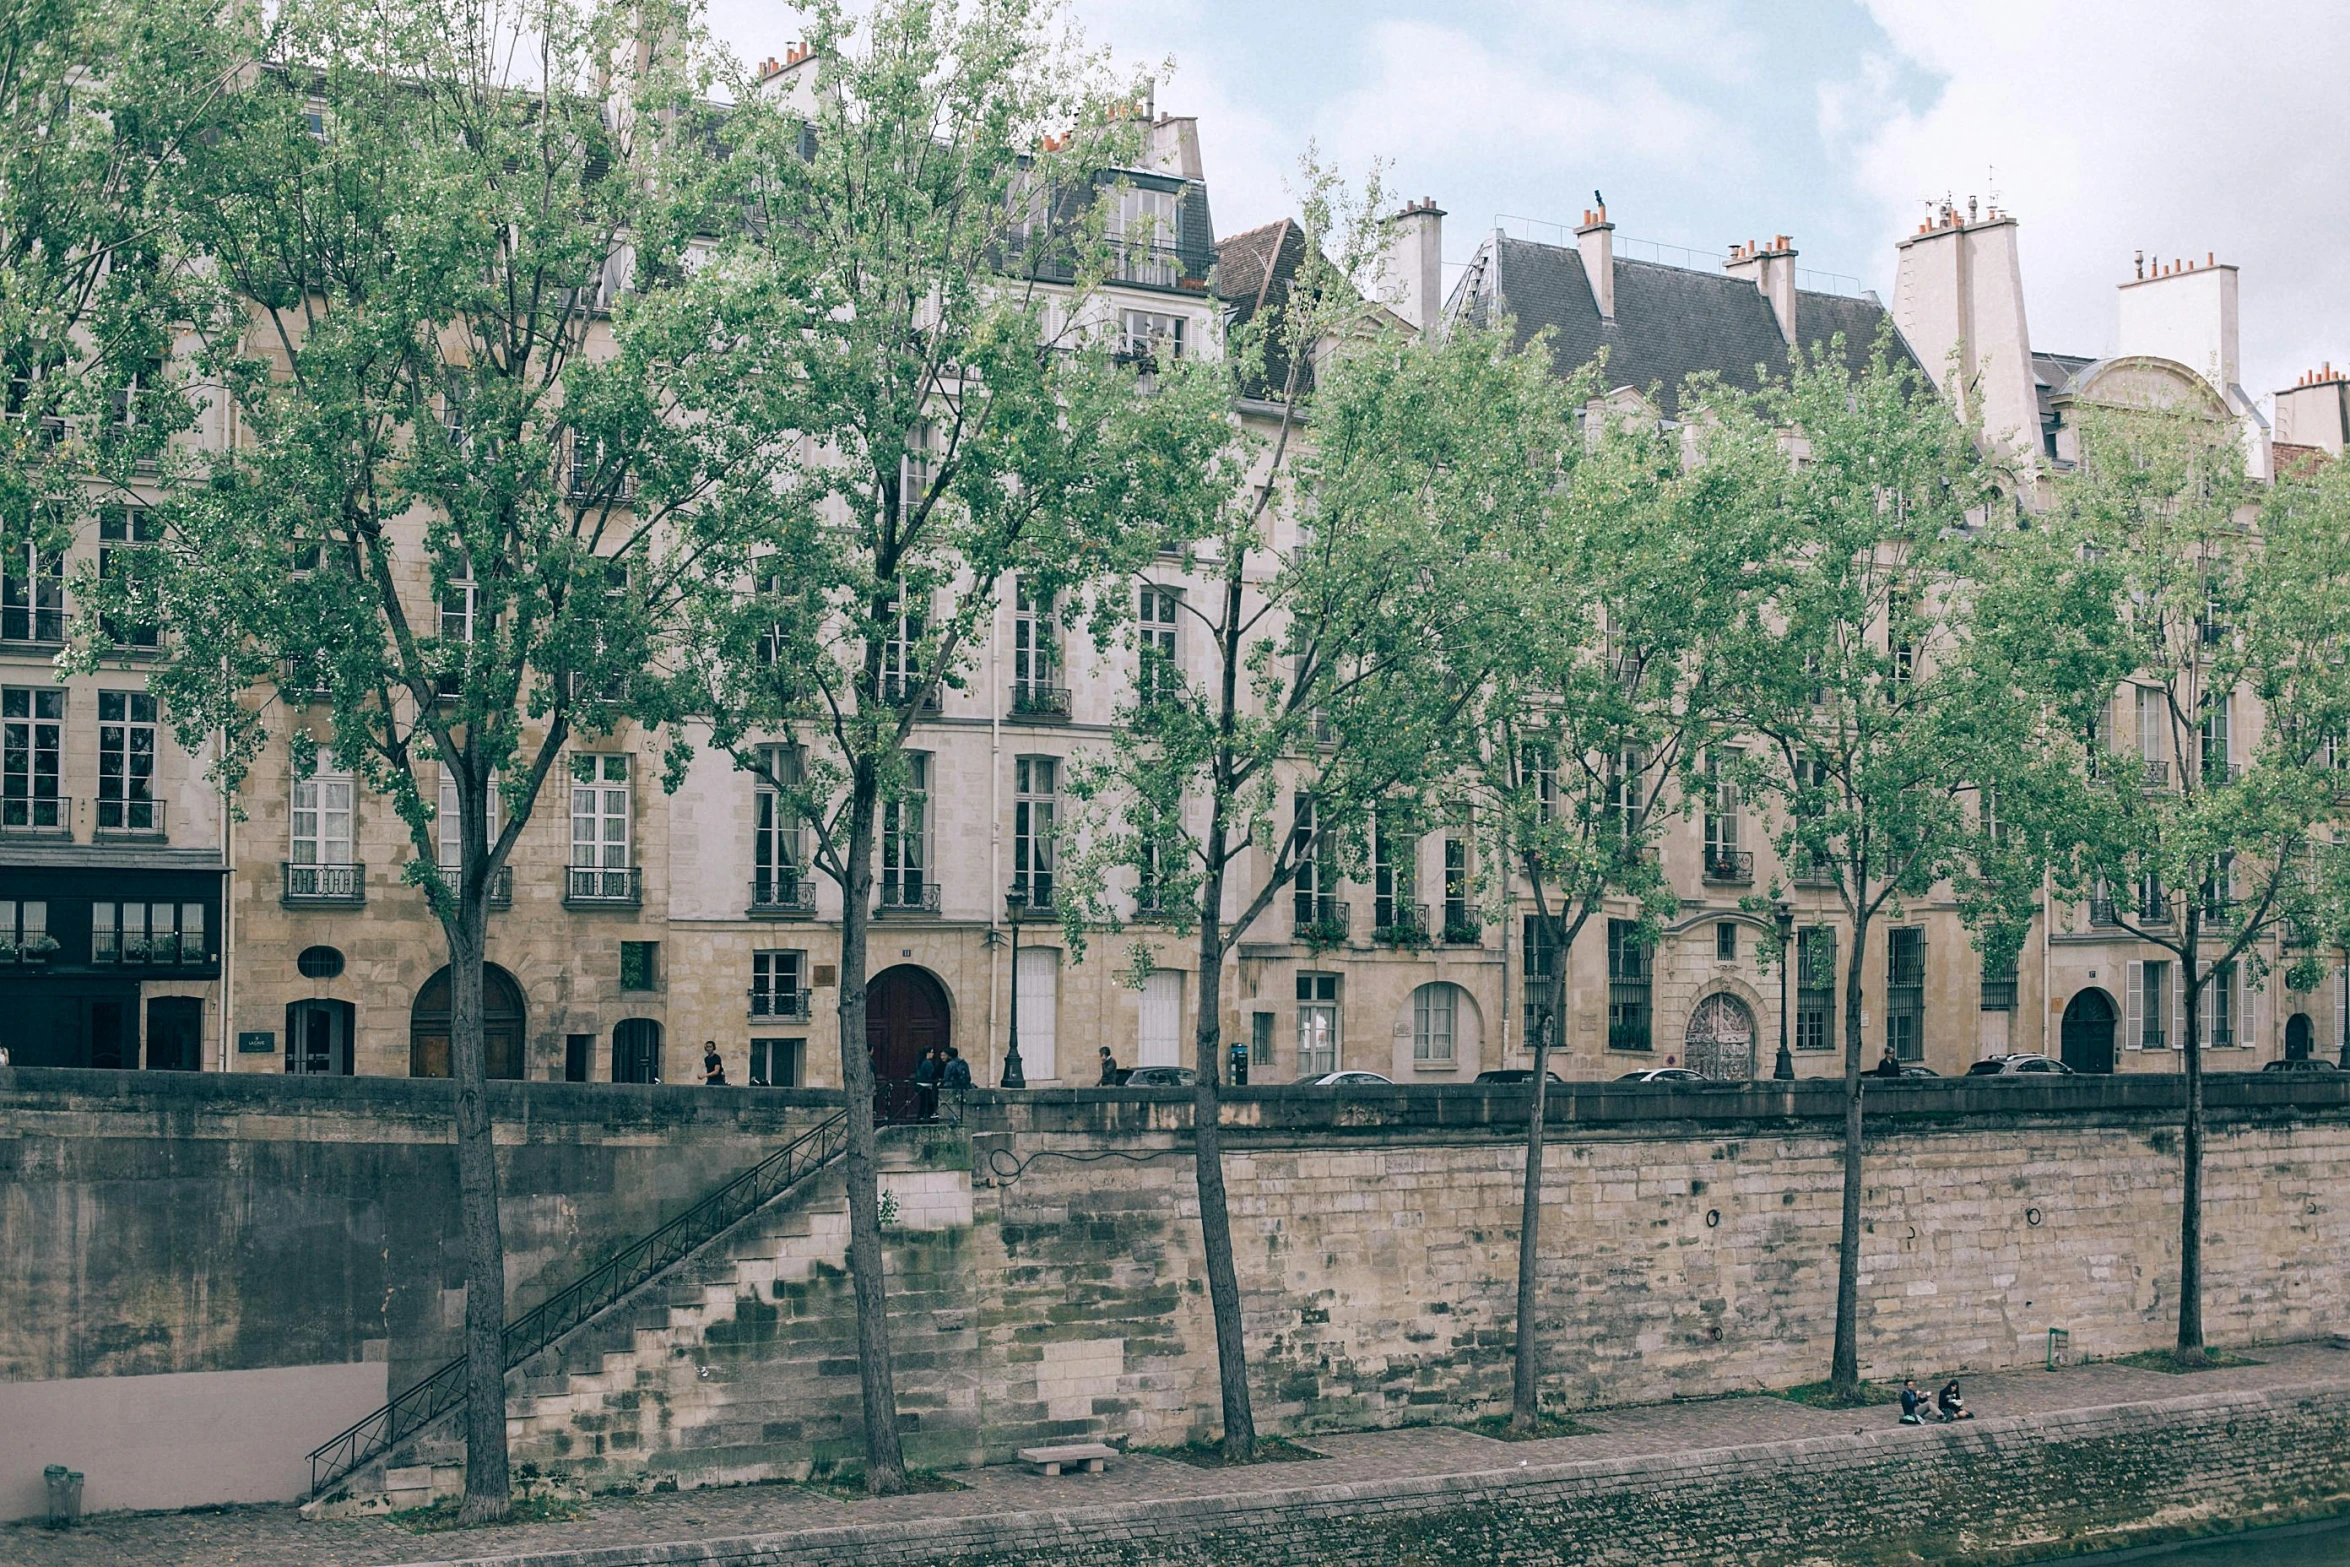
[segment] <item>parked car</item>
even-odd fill
[[[1349,1086],[1393,1086],[1392,1080],[1378,1073],[1360,1070],[1342,1070],[1322,1074],[1312,1075],[1295,1080],[1291,1086],[1318,1087]]]
[[[1187,1088],[1195,1085],[1197,1072],[1193,1068],[1174,1066],[1147,1066],[1133,1069],[1125,1075],[1123,1086],[1161,1088]]]
[[[2266,1063],[2260,1070],[2265,1073],[2335,1073],[2340,1070],[2334,1061],[2325,1058],[2314,1057],[2276,1060]]]
[[[1701,1083],[1711,1081],[1700,1073],[1691,1069],[1674,1067],[1641,1070],[1621,1075],[1616,1081],[1628,1083]]]
[[[1921,1064],[1911,1063],[1904,1065],[1901,1075],[1904,1078],[1939,1078],[1940,1074],[1934,1070]]]
[[[2032,1074],[2059,1075],[2077,1075],[2073,1069],[2056,1059],[2035,1052],[1990,1056],[1977,1061],[1969,1069],[1966,1075],[1972,1077],[2008,1076]]]
[[[1473,1081],[1478,1083],[1491,1084],[1527,1084],[1532,1082],[1535,1074],[1531,1069],[1497,1069],[1480,1072]],[[1544,1075],[1550,1083],[1563,1086],[1565,1081],[1554,1072],[1545,1071]]]

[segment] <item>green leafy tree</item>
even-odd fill
[[[868,1488],[880,1493],[904,1487],[884,1286],[867,987],[876,851],[888,813],[908,807],[907,738],[947,690],[964,687],[1009,593],[1040,610],[1016,694],[1044,710],[1061,696],[1059,628],[1084,613],[1093,583],[1150,557],[1181,522],[1182,485],[1214,464],[1226,417],[1175,375],[1153,395],[1147,369],[1114,358],[1093,289],[1123,259],[1102,213],[1140,149],[1132,82],[1115,91],[1100,65],[1057,39],[1050,6],[1010,0],[969,9],[888,0],[857,20],[832,4],[808,13],[809,60],[778,84],[742,83],[726,127],[729,204],[740,213],[696,285],[734,345],[725,384],[711,383],[699,416],[760,448],[798,452],[788,477],[694,573],[694,697],[717,745],[772,789],[841,895],[839,1053],[848,1118],[846,1163]],[[1052,878],[1042,864],[1014,877],[1031,907],[1050,909]],[[936,886],[916,872],[880,890],[914,901]]]
[[[234,410],[240,439],[207,454],[200,482],[168,485],[153,538],[88,589],[82,658],[100,659],[125,625],[169,627],[171,658],[151,678],[185,745],[225,736],[217,766],[233,787],[273,736],[286,735],[298,779],[324,746],[399,814],[412,851],[402,875],[426,897],[447,938],[466,1303],[466,1519],[505,1515],[504,1270],[482,1021],[485,925],[491,890],[571,747],[662,717],[664,642],[682,575],[727,515],[716,474],[754,483],[756,458],[676,415],[700,342],[649,303],[680,283],[703,138],[689,133],[697,96],[682,74],[683,14],[552,1],[501,17],[451,0],[293,0],[246,42],[256,63],[220,102],[174,176],[174,215],[192,268],[215,280],[236,308],[206,323],[199,367]],[[613,866],[582,892],[629,902],[634,871]],[[438,851],[442,789],[455,795],[455,864]]]
[[[1196,651],[1141,680],[1108,748],[1071,772],[1078,808],[1063,921],[1074,944],[1087,923],[1118,923],[1111,886],[1196,940],[1198,980],[1193,1126],[1204,1252],[1217,1345],[1226,1458],[1250,1459],[1256,1437],[1220,1144],[1222,978],[1235,942],[1291,892],[1296,936],[1311,949],[1343,943],[1347,924],[1332,890],[1343,867],[1360,865],[1382,813],[1413,810],[1457,762],[1478,654],[1464,572],[1486,547],[1497,487],[1515,495],[1557,432],[1519,414],[1551,403],[1546,354],[1511,355],[1501,338],[1467,331],[1431,344],[1398,332],[1364,292],[1385,239],[1375,179],[1354,199],[1309,163],[1296,265],[1283,302],[1233,335],[1229,361],[1185,372],[1222,409],[1236,385],[1265,392],[1217,460],[1188,468],[1179,561],[1195,583],[1179,599],[1180,642]]]
[[[1793,881],[1829,892],[1852,934],[1843,974],[1845,1121],[1838,1281],[1831,1389],[1844,1398],[1858,1393],[1857,1295],[1862,1193],[1863,975],[1873,927],[1948,879],[1974,871],[1982,792],[1996,790],[2040,718],[2037,706],[1985,679],[1971,642],[1978,560],[2013,523],[1963,426],[1911,367],[1890,362],[1890,339],[1881,337],[1865,370],[1851,370],[1834,348],[1759,395],[1754,410],[1765,425],[1786,433],[1793,459],[1763,503],[1772,523],[1769,562],[1723,646],[1721,694],[1732,726],[1754,739],[1739,770],[1749,796],[1774,804],[1772,844]]]
[[[167,182],[186,143],[241,61],[220,6],[192,0],[0,0],[0,543],[14,575],[29,576],[32,624],[9,635],[41,637],[40,569],[29,570],[28,552],[57,560],[96,504],[129,496],[190,419],[172,359],[174,330],[208,298],[179,267]]]
[[[2085,411],[2079,468],[2061,479],[2028,568],[2037,583],[2068,583],[2076,657],[2047,666],[2052,701],[2071,698],[2070,722],[2050,728],[2080,784],[2050,829],[2068,894],[2087,897],[2091,922],[2162,950],[2178,974],[2175,1035],[2184,1074],[2178,1359],[2204,1358],[2202,1250],[2203,1051],[2221,1020],[2240,1041],[2246,1023],[2228,1012],[2282,961],[2295,988],[2315,988],[2314,943],[2343,928],[2344,883],[2333,827],[2350,760],[2350,484],[2337,464],[2313,477],[2287,478],[2264,496],[2247,481],[2234,426],[2215,412],[2178,408]]]
[[[1627,904],[1635,916],[1634,946],[1645,952],[1680,903],[1658,864],[1657,841],[1701,789],[1735,789],[1735,764],[1705,750],[1719,719],[1713,700],[1717,632],[1731,624],[1753,574],[1755,541],[1767,537],[1753,499],[1776,484],[1783,458],[1753,426],[1710,430],[1703,462],[1686,463],[1678,433],[1592,408],[1590,440],[1573,431],[1565,410],[1584,402],[1597,380],[1584,374],[1532,411],[1541,425],[1576,438],[1510,476],[1520,491],[1492,509],[1502,527],[1496,570],[1481,575],[1490,612],[1479,633],[1491,653],[1475,716],[1482,735],[1476,789],[1485,838],[1532,898],[1532,925],[1547,967],[1530,1039],[1534,1061],[1519,1249],[1512,1423],[1531,1432],[1539,1419],[1540,1334],[1536,1331],[1544,1124],[1550,1052],[1560,1045],[1568,967],[1578,938],[1592,917]]]

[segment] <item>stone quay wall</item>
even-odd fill
[[[239,1079],[18,1070],[0,1091],[0,1395],[63,1379],[379,1364],[395,1390],[453,1349],[462,1300],[446,1085],[363,1079]],[[998,1459],[1039,1438],[1106,1434],[1153,1446],[1206,1436],[1217,1413],[1185,1093],[1059,1090],[972,1096],[965,1123],[888,1140],[895,1345],[910,1451],[927,1465]],[[1457,1088],[1318,1094],[1236,1090],[1229,1106],[1228,1173],[1261,1424],[1299,1432],[1443,1421],[1492,1411],[1507,1399],[1524,1099],[1511,1091]],[[1553,1100],[1541,1291],[1547,1399],[1572,1408],[1791,1385],[1824,1375],[1833,1314],[1840,1098],[1835,1085],[1764,1085],[1682,1092],[1580,1084]],[[2176,1307],[2177,1085],[2135,1078],[2051,1084],[1957,1083],[1872,1089],[1860,1338],[1868,1375],[1945,1374],[2038,1362],[2055,1327],[2078,1354],[2111,1355],[2168,1343]],[[859,1442],[852,1311],[836,1173],[787,1198],[514,1377],[510,1418],[519,1464],[600,1487],[800,1475],[853,1462]],[[748,1165],[829,1105],[822,1093],[498,1084],[510,1264],[518,1310]],[[2350,1265],[2350,1084],[2226,1077],[2213,1080],[2207,1166],[2206,1320],[2215,1343],[2282,1341],[2339,1329]],[[326,1408],[280,1414],[274,1439],[297,1454],[333,1434]]]

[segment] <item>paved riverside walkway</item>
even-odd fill
[[[1141,1454],[1121,1457],[1102,1475],[1033,1476],[1023,1465],[956,1471],[963,1490],[851,1501],[800,1485],[770,1484],[586,1501],[568,1520],[423,1533],[387,1517],[305,1523],[291,1506],[252,1506],[180,1513],[102,1515],[63,1535],[26,1523],[0,1526],[0,1563],[10,1567],[63,1567],[67,1564],[188,1564],[193,1567],[389,1567],[393,1564],[511,1563],[511,1567],[619,1567],[642,1562],[720,1559],[753,1548],[753,1541],[856,1526],[933,1523],[1017,1514],[1059,1513],[1105,1504],[1158,1502],[1483,1473],[1575,1461],[1640,1459],[1875,1430],[1927,1438],[1936,1428],[1901,1428],[1891,1406],[1835,1412],[1757,1396],[1609,1409],[1579,1417],[1589,1434],[1509,1444],[1446,1426],[1303,1437],[1324,1459],[1219,1471]],[[1968,1404],[1984,1421],[2212,1394],[2307,1388],[2334,1402],[2350,1400],[2350,1347],[2313,1343],[2250,1350],[2262,1363],[2181,1376],[2105,1363],[2050,1372],[2029,1370],[1965,1377]],[[1921,1388],[1937,1386],[1921,1368]]]

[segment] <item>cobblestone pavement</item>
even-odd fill
[[[1640,1456],[1897,1427],[1894,1410],[1822,1411],[1768,1396],[1598,1410],[1581,1418],[1590,1434],[1510,1444],[1446,1426],[1315,1436],[1303,1440],[1325,1460],[1263,1465],[1236,1474],[1139,1454],[1115,1461],[1106,1474],[1042,1479],[1015,1465],[956,1472],[965,1490],[848,1502],[798,1485],[760,1485],[588,1502],[572,1520],[425,1534],[388,1518],[304,1523],[291,1506],[256,1506],[171,1514],[106,1514],[65,1535],[27,1524],[0,1526],[0,1563],[7,1567],[163,1567],[385,1567],[396,1564],[491,1561],[532,1552],[602,1548],[969,1514],[991,1514],[1428,1475],[1477,1473],[1525,1465]],[[2180,1376],[2113,1365],[1969,1376],[1968,1405],[1987,1418],[2209,1393],[2350,1380],[2350,1352],[2326,1343],[2260,1348],[2261,1364]],[[1921,1387],[1937,1385],[1921,1367]]]

